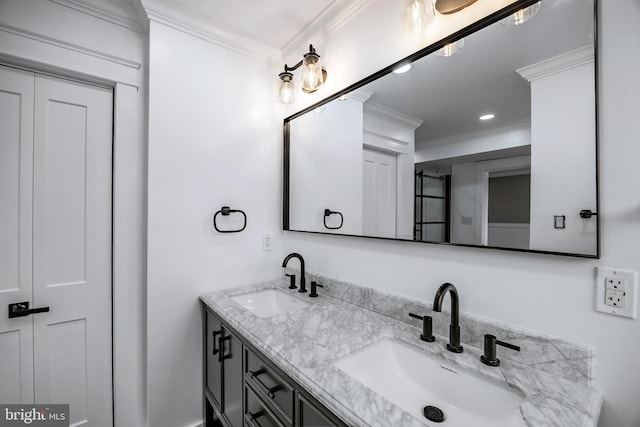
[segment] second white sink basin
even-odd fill
[[[269,317],[307,307],[309,304],[300,300],[285,292],[277,289],[267,289],[259,291],[232,296],[231,299],[260,318]]]
[[[523,395],[505,384],[483,377],[472,371],[462,369],[400,340],[391,338],[378,341],[336,361],[335,366],[414,416],[425,421],[427,425],[438,425],[452,427],[499,427],[522,424],[518,408],[523,399]],[[423,414],[424,406],[434,406],[440,409],[444,415],[444,421],[432,424]]]

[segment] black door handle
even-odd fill
[[[226,337],[222,336],[218,339],[219,353],[218,357],[218,361],[221,362],[226,359],[228,359],[232,357],[231,352],[231,348],[229,352],[229,353],[225,355],[225,347],[223,342],[232,340],[230,335]]]
[[[579,211],[579,217],[587,219],[592,217],[598,215],[596,212],[592,212],[591,210],[587,209]]]
[[[213,343],[212,354],[214,355],[218,354],[219,350],[219,349],[216,348],[216,344],[217,340],[216,341],[216,336],[222,333],[222,330],[216,330],[218,331],[213,331],[212,334]]]
[[[29,303],[27,300],[26,302],[14,303],[8,305],[8,317],[11,318],[28,316],[28,315],[36,313],[49,312],[50,307],[44,307],[29,309]]]

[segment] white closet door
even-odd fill
[[[33,403],[33,330],[31,317],[8,318],[8,305],[17,302],[30,302],[32,295],[32,231],[31,227],[33,156],[33,124],[34,74],[0,66],[0,338],[0,403]]]
[[[397,207],[396,192],[396,156],[369,149],[363,149],[363,230],[365,235],[396,238],[396,211]]]
[[[49,306],[51,312],[33,315],[35,341],[34,339],[35,403],[70,403],[70,425],[112,426],[112,337],[111,318],[112,296],[111,292],[112,204],[112,91],[65,80],[35,75],[34,183],[33,214],[33,307]]]

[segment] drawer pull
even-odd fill
[[[219,351],[220,350],[216,348],[216,336],[222,333],[222,330],[212,331],[213,346],[212,353],[214,355],[218,354]]]
[[[264,410],[260,410],[259,412],[253,413],[249,412],[248,414],[252,425],[257,425],[258,427],[262,427],[261,426],[257,419],[266,415],[267,415],[265,411]]]
[[[225,337],[219,337],[218,342],[220,350],[218,358],[218,361],[221,362],[226,359],[228,359],[232,357],[231,352],[225,355],[224,352],[224,343],[225,341],[229,341],[231,340],[231,336],[230,335]]]
[[[283,388],[279,384],[272,387],[267,387],[262,381],[259,376],[263,374],[267,374],[266,369],[262,368],[256,371],[249,371],[251,378],[256,380],[259,384],[266,392],[267,396],[268,396],[272,399],[276,398],[275,397],[275,393]]]

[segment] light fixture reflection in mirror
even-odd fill
[[[457,53],[463,48],[464,44],[464,39],[459,39],[454,42],[446,44],[445,46],[438,50],[437,54],[444,57],[449,57]]]
[[[528,21],[535,16],[538,12],[540,8],[540,1],[528,7],[521,9],[516,12],[508,17],[500,21],[502,25],[509,26],[515,26],[523,24]]]
[[[427,29],[433,21],[435,17],[435,10],[433,0],[404,0],[402,5],[401,18],[401,26],[404,31],[415,33],[419,33]]]
[[[407,72],[411,70],[412,66],[411,62],[403,65],[397,67],[393,69],[393,73],[400,74],[406,73]]]

